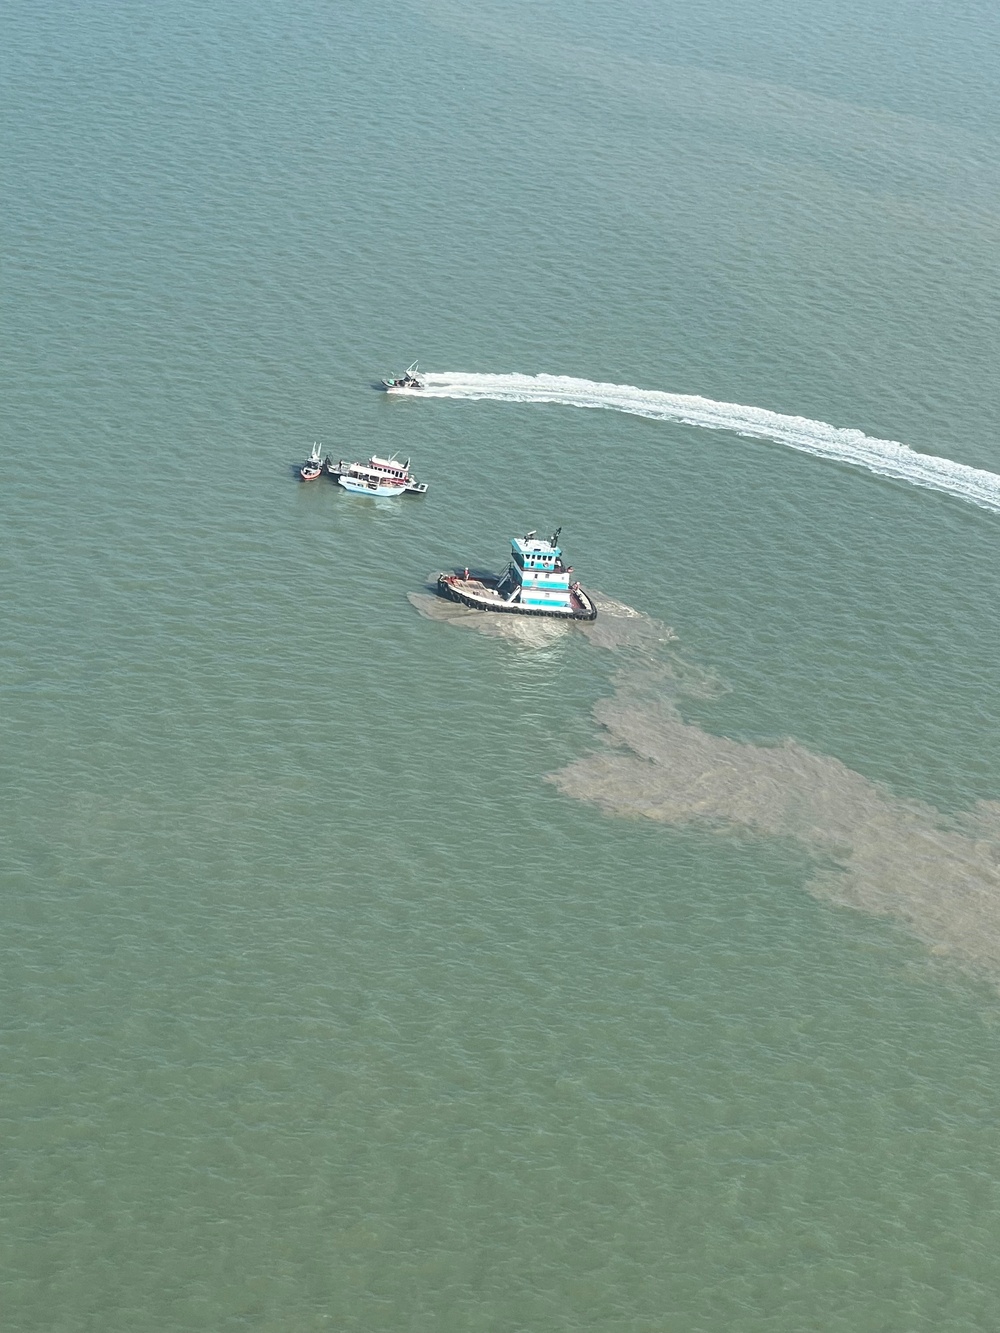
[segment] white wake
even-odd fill
[[[1000,512],[1000,476],[940,457],[918,453],[903,443],[871,437],[858,430],[840,428],[806,418],[783,415],[760,408],[671,393],[562,376],[510,374],[430,373],[421,375],[426,387],[421,397],[530,403],[552,403],[581,408],[598,408],[735,433],[745,437],[775,442],[814,456],[862,467],[873,473],[949,494],[994,512]]]

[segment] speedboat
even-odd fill
[[[593,599],[572,576],[574,570],[563,563],[561,550],[557,544],[561,528],[557,530],[549,540],[539,539],[534,531],[511,541],[512,559],[502,575],[471,573],[468,569],[438,575],[437,588],[440,595],[478,611],[553,617],[564,619],[592,621],[597,618],[597,609]]]
[[[417,371],[417,362],[413,362],[402,375],[388,379],[382,378],[381,383],[387,391],[405,391],[420,390],[424,388],[423,382],[419,379]]]
[[[424,494],[428,484],[417,482],[410,471],[410,460],[401,461],[392,456],[386,459],[373,454],[366,463],[341,461],[335,464],[330,460],[326,461],[326,470],[349,492],[379,497],[393,497],[405,493]]]
[[[299,470],[299,475],[302,481],[314,481],[320,478],[328,461],[323,459],[319,443],[315,443],[308,458]]]

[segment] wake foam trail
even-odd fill
[[[775,442],[807,454],[861,467],[875,474],[948,494],[1000,514],[1000,476],[943,458],[919,453],[900,442],[869,437],[859,430],[838,428],[823,422],[775,413],[764,409],[691,396],[552,375],[438,373],[424,375],[424,397],[527,403],[552,403],[581,408],[599,408],[738,434],[744,437]]]

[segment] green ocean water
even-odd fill
[[[0,723],[2,727],[0,1328],[5,1332],[542,1333],[988,1333],[1000,1326],[1000,789],[996,511],[730,430],[554,404],[382,396],[372,382],[417,358],[434,374],[548,374],[753,405],[1000,474],[998,13],[990,6],[710,4],[421,0],[397,6],[107,0],[87,6],[10,0],[4,11],[0,365]],[[578,632],[513,641],[426,618],[409,600],[440,567],[502,563],[510,535],[558,526],[582,582],[674,631],[670,646],[605,649]],[[378,503],[295,481],[295,468],[318,438],[334,456],[411,455],[428,495]],[[640,759],[654,794],[643,808],[590,782],[588,763],[642,754],[599,710],[624,698],[635,731],[654,733],[663,691],[673,750]],[[842,832],[868,802],[873,835]],[[683,801],[661,795],[682,771]]]

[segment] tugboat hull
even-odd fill
[[[592,621],[597,618],[597,609],[591,597],[578,585],[572,589],[570,607],[554,606],[550,608],[526,605],[505,600],[496,590],[500,579],[493,576],[466,577],[461,574],[441,573],[436,581],[439,595],[478,611],[568,620]]]

